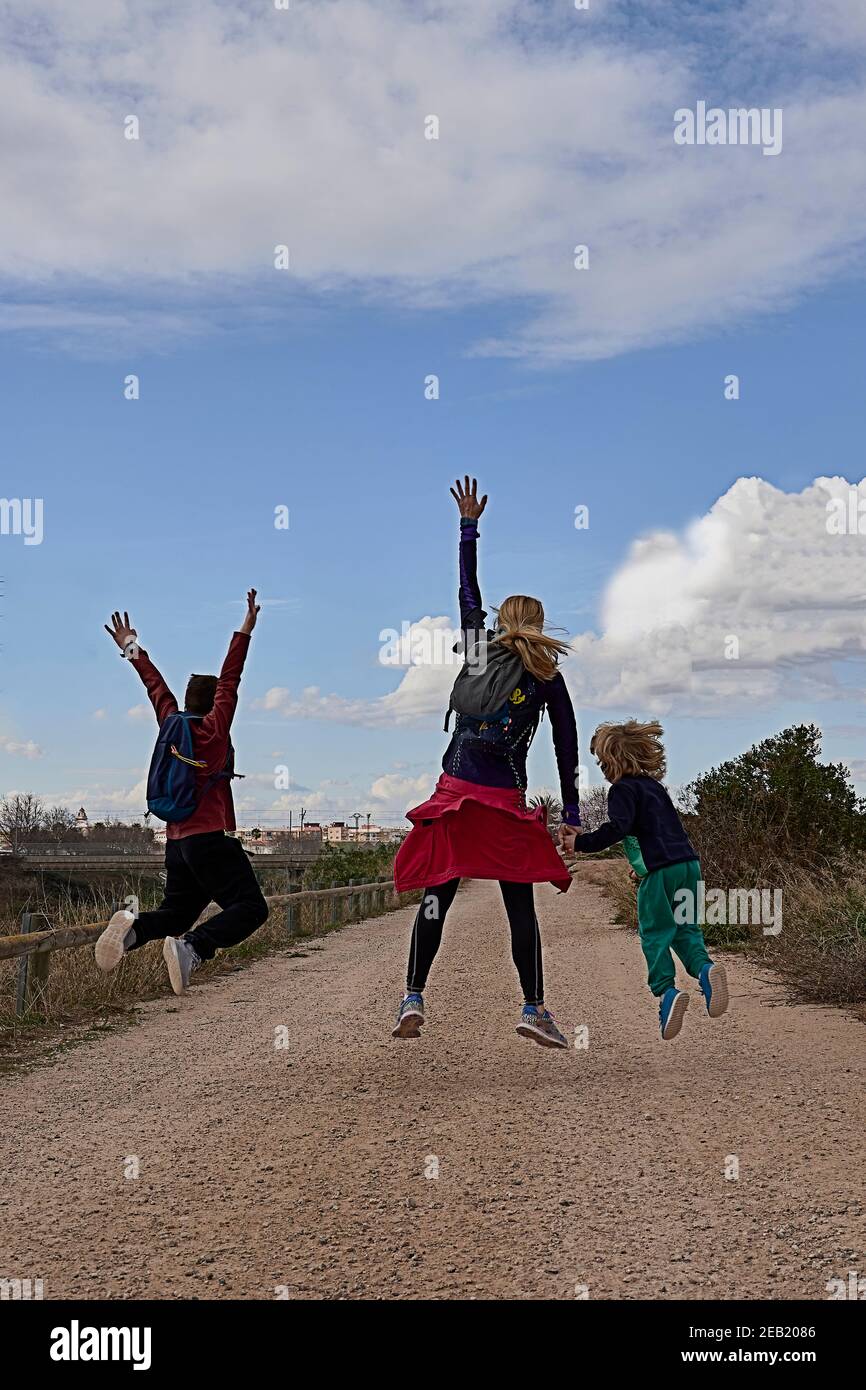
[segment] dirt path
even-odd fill
[[[496,886],[471,883],[458,894],[427,996],[429,1021],[421,1042],[392,1043],[389,1034],[411,918],[409,909],[345,929],[300,958],[276,957],[194,990],[185,1000],[148,1003],[139,1026],[70,1051],[49,1068],[0,1082],[0,1277],[44,1278],[46,1297],[273,1298],[281,1285],[291,1298],[574,1298],[576,1285],[588,1285],[591,1298],[826,1298],[827,1279],[866,1267],[863,1214],[865,1030],[839,1011],[781,1006],[781,991],[736,959],[731,965],[732,1013],[713,1024],[694,998],[680,1039],[660,1042],[635,937],[609,924],[610,907],[599,888],[579,879],[566,898],[539,890],[550,1003],[567,1032],[588,1025],[589,1049],[558,1054],[515,1035],[519,1000]],[[728,1154],[739,1158],[739,1180],[723,1176]],[[124,1157],[138,1156],[139,1177],[124,1177]],[[288,1029],[288,1050],[274,1047],[280,1026]]]

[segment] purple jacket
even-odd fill
[[[578,771],[578,745],[576,723],[571,699],[561,674],[557,673],[551,681],[541,682],[526,670],[524,680],[509,698],[513,711],[506,726],[496,725],[483,729],[469,716],[457,714],[453,735],[444,756],[442,766],[445,773],[482,785],[525,789],[527,753],[546,706],[549,713],[560,782],[564,822],[574,825],[580,825],[577,785]],[[462,629],[467,637],[484,632],[486,619],[477,578],[477,554],[478,526],[475,520],[461,519],[459,597]]]

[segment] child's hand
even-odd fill
[[[564,823],[560,826],[559,833],[559,843],[560,849],[570,853],[574,852],[577,835],[581,833],[581,828],[568,825]]]
[[[629,867],[628,872],[629,876],[633,883],[637,884],[640,882],[640,878],[633,867]]]

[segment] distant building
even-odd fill
[[[75,818],[75,829],[84,835],[89,831],[90,825],[85,808],[81,807],[78,811]]]

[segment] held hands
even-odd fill
[[[113,613],[111,619],[111,625],[104,625],[105,629],[116,643],[122,656],[130,655],[135,656],[138,652],[136,630],[131,626],[128,613],[124,612],[122,620],[119,611]]]
[[[256,603],[257,590],[251,588],[247,595],[247,611],[243,621],[238,631],[247,635],[251,634],[256,624],[261,605]]]
[[[477,495],[477,480],[473,478],[471,484],[471,490],[469,476],[465,475],[464,485],[456,479],[456,488],[450,488],[450,492],[457,502],[461,518],[478,519],[484,511],[488,499],[486,493],[479,502]]]
[[[559,845],[560,849],[568,853],[573,853],[575,849],[576,837],[582,833],[582,828],[578,826],[573,826],[562,823],[559,829]]]

